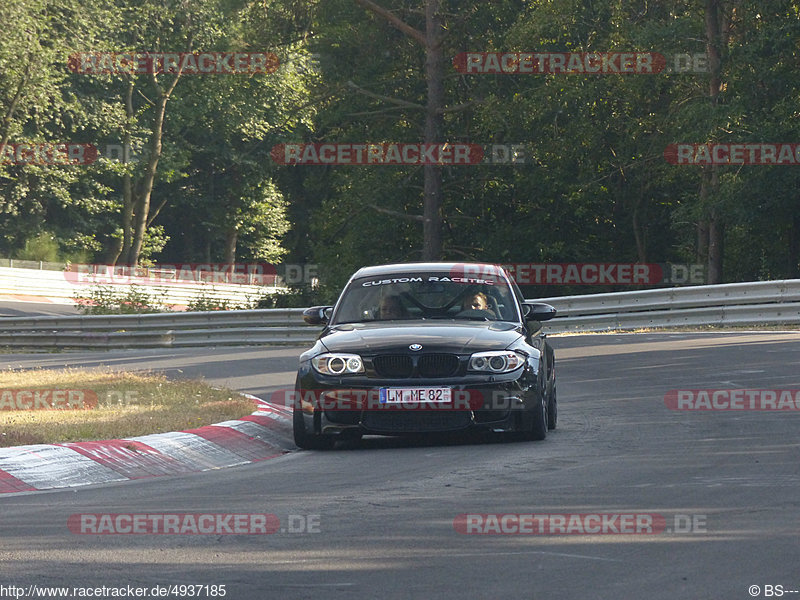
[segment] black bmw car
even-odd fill
[[[296,445],[309,449],[331,448],[337,439],[356,438],[366,434],[395,435],[465,431],[479,429],[500,432],[520,432],[526,439],[541,440],[557,425],[557,404],[554,354],[541,329],[541,322],[553,318],[557,311],[549,304],[526,302],[515,282],[499,266],[468,263],[417,263],[363,267],[350,278],[335,306],[317,306],[303,311],[306,323],[325,326],[313,347],[301,355],[293,405],[293,428]]]

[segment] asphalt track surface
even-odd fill
[[[0,296],[0,318],[5,317],[51,316],[60,316],[79,315],[78,311],[73,305],[41,302],[24,302],[13,300],[4,299]]]
[[[800,388],[800,333],[671,333],[553,337],[558,367],[559,428],[543,442],[498,441],[491,439],[420,441],[371,438],[326,452],[297,451],[273,460],[223,470],[47,492],[0,497],[0,586],[147,586],[178,584],[225,585],[227,599],[362,598],[735,599],[757,597],[798,597],[800,588],[800,411],[673,411],[663,401],[668,390],[706,388]],[[228,348],[0,356],[0,363],[14,367],[78,365],[160,370],[172,376],[198,377],[262,396],[292,384],[298,348]],[[75,535],[67,527],[67,518],[74,513],[197,513],[274,513],[285,530],[301,516],[318,515],[318,533],[277,532],[271,535]],[[465,535],[454,528],[454,519],[462,513],[653,513],[663,516],[670,531],[654,534]],[[675,531],[676,514],[679,526],[695,520],[695,532]]]

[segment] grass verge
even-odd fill
[[[189,429],[244,416],[253,412],[255,408],[252,401],[231,390],[213,388],[198,380],[168,380],[160,374],[122,372],[105,369],[82,370],[78,369],[50,370],[0,370],[0,447],[34,444],[112,439]]]

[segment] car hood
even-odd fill
[[[437,351],[464,354],[487,350],[504,349],[512,344],[522,336],[522,328],[516,324],[507,322],[413,321],[411,322],[391,322],[352,323],[333,326],[319,339],[329,351],[370,353],[385,352],[408,352],[410,344],[420,344],[425,352]]]

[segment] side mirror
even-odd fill
[[[303,311],[303,318],[306,323],[310,325],[314,325],[327,324],[330,316],[331,306],[314,306]]]
[[[525,302],[522,307],[525,320],[528,321],[536,321],[540,322],[549,320],[556,316],[557,310],[552,306],[545,303],[529,302]]]

